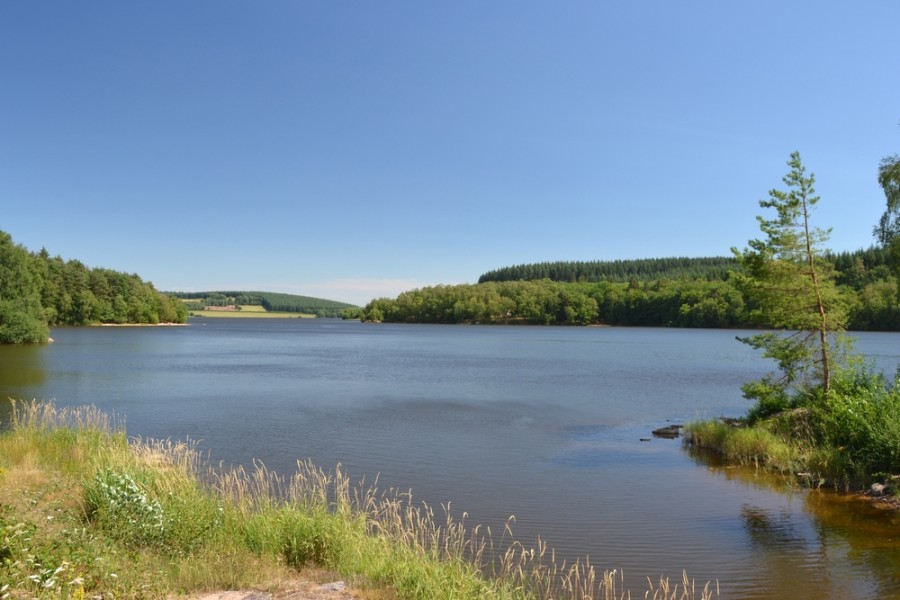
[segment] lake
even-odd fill
[[[652,430],[670,423],[743,414],[748,407],[739,386],[770,371],[771,365],[734,337],[745,332],[677,329],[443,326],[370,324],[329,320],[197,319],[185,328],[54,328],[52,345],[0,348],[0,397],[54,400],[60,405],[93,404],[124,417],[129,435],[198,440],[214,463],[249,464],[255,458],[283,474],[293,473],[297,459],[310,459],[327,470],[338,464],[355,479],[378,480],[380,488],[412,489],[415,498],[436,506],[451,501],[455,511],[500,533],[507,517],[515,515],[514,534],[528,544],[539,535],[566,558],[589,556],[598,569],[624,569],[627,584],[639,598],[649,578],[667,575],[679,581],[684,568],[695,581],[719,580],[723,598],[752,599],[787,597],[800,599],[900,597],[900,516],[836,494],[792,488],[779,478],[728,466],[684,447],[680,441],[651,437]],[[900,362],[900,333],[858,333],[857,348],[890,374]],[[8,406],[1,407],[0,418],[7,422]]]

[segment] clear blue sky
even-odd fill
[[[815,222],[834,229],[830,245],[835,251],[867,247],[885,202],[875,176],[881,157],[900,152],[900,4],[895,0],[852,2],[823,1],[471,2],[155,1],[12,1],[0,3],[0,227],[21,244],[96,266],[137,273],[163,290],[256,289],[306,294],[358,303],[427,284],[473,282],[486,270],[524,262],[723,255],[759,235],[754,216],[770,188],[780,187],[790,152],[799,150],[822,198]]]

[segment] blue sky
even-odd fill
[[[473,282],[486,270],[525,262],[723,255],[759,235],[755,218],[769,189],[780,186],[791,151],[799,150],[822,198],[815,223],[834,229],[829,246],[837,251],[867,247],[885,201],[876,179],[880,158],[900,152],[900,65],[896,33],[900,4],[893,1],[619,2],[244,2],[213,0],[185,2],[5,2],[0,5],[0,227],[27,248],[143,276],[161,290],[254,289],[306,294],[357,303],[428,284]]]

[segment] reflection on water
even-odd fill
[[[900,512],[879,505],[864,497],[844,495],[828,490],[808,490],[793,486],[785,478],[750,468],[740,468],[724,464],[720,457],[703,450],[687,449],[692,458],[717,476],[753,487],[770,490],[800,499],[800,503],[776,508],[745,504],[741,509],[742,524],[759,564],[778,588],[785,591],[785,597],[790,597],[853,598],[900,598]],[[870,578],[853,577],[861,569],[870,574]],[[795,590],[802,583],[802,590]]]
[[[803,550],[807,549],[803,537],[797,530],[789,512],[781,510],[775,513],[764,508],[748,505],[744,505],[741,510],[741,516],[744,522],[744,526],[749,534],[752,542],[756,544]]]
[[[683,568],[699,582],[719,580],[724,597],[743,600],[784,597],[806,600],[898,595],[897,523],[883,514],[857,510],[824,493],[811,493],[751,470],[732,469],[683,448],[680,441],[652,437],[650,432],[663,425],[746,412],[739,385],[768,371],[772,367],[727,331],[591,328],[459,327],[381,325],[295,319],[199,321],[182,328],[98,328],[53,330],[56,344],[32,347],[0,347],[0,393],[18,398],[56,399],[62,405],[92,404],[126,419],[129,435],[199,440],[214,462],[249,464],[255,458],[281,473],[293,472],[297,459],[309,459],[326,469],[340,463],[353,479],[379,480],[384,488],[409,489],[434,507],[449,501],[469,514],[468,523],[482,523],[501,533],[509,515],[515,515],[514,533],[526,544],[541,536],[567,561],[587,554],[597,567],[624,570],[627,587],[638,590],[661,574],[680,581]],[[889,373],[896,366],[899,336],[880,334],[862,339]]]
[[[6,399],[33,399],[30,395],[35,389],[40,389],[46,379],[44,357],[48,346],[44,344],[32,344],[17,346],[0,344],[0,429],[8,427],[11,404]]]

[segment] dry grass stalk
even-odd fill
[[[439,518],[431,506],[413,499],[412,493],[395,490],[379,491],[375,485],[352,484],[339,465],[333,472],[326,472],[309,461],[297,461],[297,470],[288,480],[256,461],[252,469],[211,467],[198,450],[197,443],[135,438],[127,446],[126,458],[116,454],[116,446],[107,450],[106,464],[129,460],[153,473],[159,489],[178,494],[188,482],[209,484],[207,490],[220,502],[234,508],[238,519],[271,518],[271,528],[276,531],[283,510],[325,519],[339,518],[343,537],[337,542],[356,546],[346,551],[363,565],[393,565],[401,560],[415,563],[409,572],[426,574],[444,570],[438,577],[451,578],[455,585],[483,598],[548,600],[554,598],[586,600],[625,600],[631,593],[619,590],[624,584],[623,574],[615,570],[599,573],[587,558],[570,562],[558,562],[552,548],[539,538],[534,546],[527,546],[516,540],[512,530],[515,519],[510,517],[499,540],[494,541],[490,528],[466,526],[466,514],[454,519],[450,504],[442,505],[443,516]],[[116,424],[95,407],[58,408],[51,403],[14,403],[12,422],[14,431],[52,432],[60,429],[113,432]],[[657,585],[648,580],[646,600],[711,600],[719,595],[708,583],[699,592],[684,572],[680,585],[662,577]],[[192,577],[199,580],[204,573]]]
[[[114,432],[124,431],[124,420],[99,409],[93,405],[58,408],[54,402],[26,401],[18,401],[10,399],[12,409],[10,413],[11,427],[12,431],[21,430],[27,430],[45,433],[65,429],[76,431],[91,431]]]

